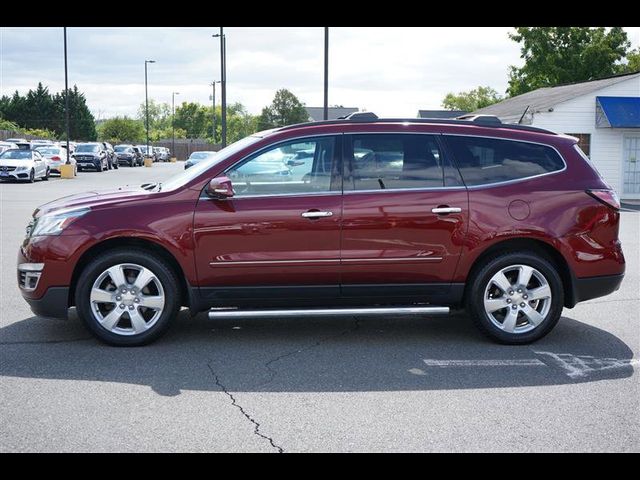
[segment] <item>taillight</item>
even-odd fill
[[[620,210],[620,201],[617,195],[613,190],[601,189],[586,190],[586,193],[595,199],[604,204],[616,210]]]
[[[52,159],[50,160],[59,161],[62,159],[58,156],[54,156],[50,158]]]

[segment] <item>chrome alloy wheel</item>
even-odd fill
[[[152,271],[142,266],[135,264],[118,264],[109,268],[99,275],[92,287],[90,295],[91,309],[94,317],[102,327],[113,333],[121,335],[137,335],[151,328],[161,316],[165,306],[165,294],[162,284]]]
[[[491,278],[484,291],[484,307],[487,315],[493,324],[505,332],[519,334],[528,332],[534,329],[546,319],[551,307],[552,295],[550,286],[544,275],[539,271],[531,266],[519,264],[520,265],[512,265],[502,269]]]

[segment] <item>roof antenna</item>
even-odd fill
[[[530,105],[528,105],[520,118],[518,122],[518,124],[522,124],[521,123],[530,107]]]

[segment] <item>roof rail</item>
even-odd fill
[[[556,133],[549,130],[544,129],[527,125],[503,123],[498,117],[491,115],[466,115],[453,119],[427,118],[379,118],[372,112],[355,112],[348,115],[344,118],[333,120],[327,120],[294,124],[278,128],[274,131],[283,131],[301,127],[310,126],[352,124],[356,122],[371,123],[399,123],[436,124],[470,126],[474,125],[493,128],[505,128],[509,129],[557,135]]]
[[[477,115],[470,114],[466,114],[455,118],[458,120],[465,120],[480,124],[487,125],[502,125],[502,121],[496,116],[492,115],[488,115],[476,114]]]

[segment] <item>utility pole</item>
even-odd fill
[[[223,27],[220,27],[220,33],[211,35],[214,38],[220,38],[221,73],[221,81],[220,79],[221,87],[221,120],[222,148],[226,147],[227,139],[226,96],[226,39],[223,31]]]
[[[215,110],[216,104],[215,97],[216,99],[216,89],[215,87],[216,83],[221,83],[220,81],[216,81],[214,80],[210,85],[212,86],[212,90],[213,110],[213,116],[212,120],[213,126],[213,142],[215,145],[216,141],[216,114]]]
[[[148,95],[147,64],[156,62],[153,60],[145,60],[145,93],[146,115],[146,155],[150,157],[149,152],[149,120],[148,99]]]
[[[175,158],[175,95],[179,95],[181,93],[177,92],[172,92],[172,154]]]
[[[324,98],[323,119],[328,121],[328,58],[329,36],[329,27],[324,27]]]

